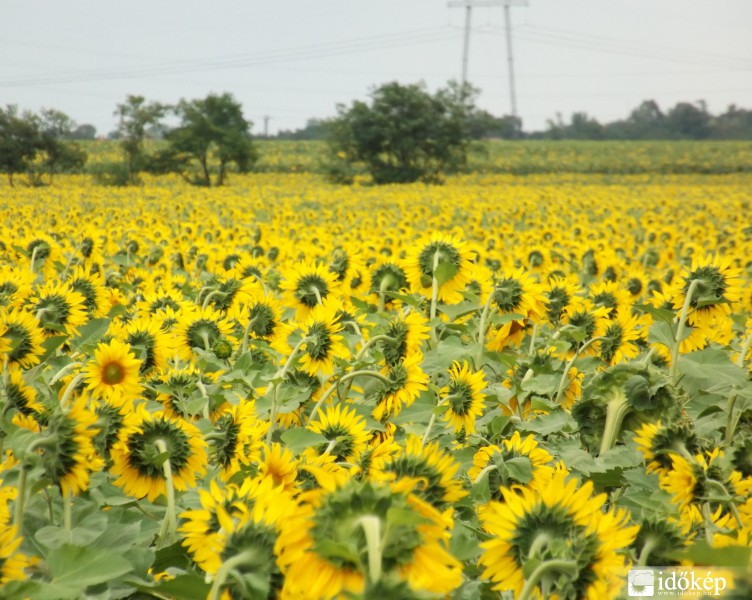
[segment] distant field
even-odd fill
[[[473,172],[522,174],[568,172],[602,174],[637,174],[641,173],[674,174],[694,173],[717,174],[743,172],[752,172],[752,142],[744,141],[534,141],[497,141],[474,142],[469,159],[468,170]],[[257,142],[261,157],[255,168],[260,172],[321,172],[321,160],[325,156],[326,144],[320,141],[291,141],[261,140]],[[85,142],[85,147],[90,156],[89,165],[106,160],[116,160],[118,156],[117,142],[109,141]]]

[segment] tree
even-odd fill
[[[76,127],[67,137],[72,140],[92,140],[96,139],[97,130],[95,126],[90,124],[83,124]]]
[[[705,102],[699,101],[697,106],[691,103],[683,102],[676,104],[668,113],[666,117],[666,122],[670,132],[676,137],[683,139],[704,139],[708,137],[710,130],[710,120],[711,118],[706,109]]]
[[[144,144],[148,128],[158,126],[169,108],[161,103],[153,102],[147,103],[143,96],[128,95],[125,103],[117,105],[115,115],[119,117],[117,133],[126,158],[125,162],[129,180],[133,183],[137,183],[139,173],[144,170],[148,162],[148,158],[145,153]]]
[[[4,110],[0,108],[0,171],[6,174],[10,186],[14,187],[14,175],[25,172],[36,156],[39,149],[38,138],[38,131],[30,115],[20,115],[16,106],[10,105]]]
[[[179,171],[190,182],[199,185],[222,185],[225,181],[229,165],[234,165],[239,172],[248,172],[259,158],[250,135],[251,122],[244,118],[241,105],[228,92],[221,95],[210,94],[206,98],[189,101],[181,100],[175,111],[181,122],[178,127],[168,132],[165,137],[169,144],[169,149],[159,157],[163,164],[172,163],[173,168]]]
[[[86,162],[88,154],[77,144],[63,141],[69,138],[75,127],[75,122],[66,114],[53,109],[43,109],[37,119],[36,124],[38,131],[38,147],[44,157],[41,163],[41,170],[49,175],[51,183],[55,174],[81,170]]]
[[[331,124],[329,141],[333,159],[329,167],[330,177],[346,181],[358,164],[364,165],[375,183],[439,182],[444,172],[457,168],[465,163],[469,138],[467,128],[467,117],[472,107],[473,89],[451,85],[431,96],[422,84],[402,85],[396,82],[382,85],[371,92],[371,104],[355,101],[350,108],[338,105],[338,116]]]

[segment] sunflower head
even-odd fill
[[[444,414],[444,420],[450,422],[455,433],[463,429],[467,434],[476,433],[476,419],[483,414],[485,394],[481,392],[487,386],[483,371],[472,372],[467,362],[461,363],[455,361],[449,371],[449,383],[441,391],[442,402],[446,403],[448,407]]]

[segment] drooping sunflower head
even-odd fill
[[[77,333],[77,328],[88,321],[84,296],[78,292],[73,291],[68,284],[59,284],[47,283],[41,288],[35,290],[28,300],[27,310],[35,315],[38,320],[45,335],[49,337],[56,335],[65,335],[72,336]]]
[[[153,372],[163,370],[167,365],[167,361],[172,351],[172,338],[161,329],[159,321],[155,319],[142,317],[130,321],[125,327],[122,333],[122,339],[129,346],[140,361],[139,372],[141,376],[147,376]]]
[[[324,265],[312,262],[300,262],[293,266],[283,273],[284,279],[280,287],[284,292],[287,305],[296,307],[296,319],[301,320],[305,319],[316,306],[320,305],[329,297],[336,297],[339,287],[336,276]]]
[[[387,338],[380,342],[380,347],[384,355],[385,360],[388,365],[395,365],[410,355],[420,350],[422,342],[428,339],[430,329],[425,318],[417,312],[411,312],[406,316],[398,315],[392,318],[387,325],[384,332]]]
[[[544,314],[544,296],[542,286],[536,282],[534,278],[523,269],[523,267],[513,271],[504,273],[496,282],[491,297],[491,303],[500,313],[505,314],[513,313],[528,317],[536,321]]]
[[[381,295],[385,307],[389,307],[394,303],[394,299],[391,293],[399,293],[408,288],[408,282],[407,275],[404,268],[398,263],[394,261],[382,260],[373,267],[370,272],[370,280],[369,293],[378,299]]]
[[[476,419],[483,414],[485,394],[481,393],[487,385],[483,371],[472,372],[467,362],[461,364],[455,361],[449,371],[449,383],[440,391],[441,401],[447,403],[448,408],[444,413],[444,420],[451,424],[455,433],[462,430],[469,434],[476,433]]]
[[[496,590],[510,590],[519,595],[531,574],[532,564],[549,567],[548,574],[555,583],[555,590],[564,597],[581,598],[615,598],[618,594],[629,566],[621,552],[631,544],[639,528],[628,524],[629,517],[626,512],[612,509],[604,513],[601,509],[606,499],[605,494],[592,497],[593,486],[590,481],[579,487],[575,479],[567,479],[566,471],[556,471],[543,489],[536,490],[529,486],[501,490],[505,503],[491,501],[480,513],[482,526],[493,537],[479,544],[484,551],[478,562],[484,569],[482,577],[491,580]],[[540,578],[537,582],[531,582],[543,597]]]
[[[422,370],[420,366],[423,360],[423,354],[417,351],[403,360],[393,364],[387,364],[382,370],[382,374],[389,379],[389,383],[384,385],[378,392],[376,405],[372,413],[373,417],[381,422],[399,414],[403,408],[411,405],[421,392],[427,390],[428,375]]]
[[[299,461],[295,457],[292,451],[278,443],[273,443],[269,446],[264,444],[261,451],[262,457],[258,464],[258,478],[269,478],[272,480],[274,487],[282,486],[285,491],[292,493],[296,492],[296,480],[298,473],[297,467]]]
[[[26,416],[32,416],[36,415],[44,410],[44,406],[38,401],[36,389],[28,384],[24,378],[24,372],[18,364],[11,364],[8,368],[8,376],[4,391],[7,403],[2,410],[13,409]]]
[[[337,319],[337,304],[333,302],[328,302],[314,308],[301,328],[305,341],[301,349],[301,361],[302,369],[314,376],[320,372],[324,374],[329,374],[333,371],[335,359],[345,359],[350,357],[349,349],[345,346],[341,335],[342,325]]]
[[[637,445],[647,464],[647,472],[654,472],[666,475],[672,466],[670,452],[694,455],[700,451],[700,442],[691,424],[687,422],[665,423],[660,420],[653,423],[647,422],[637,431],[634,440]]]
[[[284,524],[279,540],[279,563],[286,576],[282,595],[315,599],[338,597],[348,593],[370,596],[377,590],[389,590],[390,595],[403,584],[407,584],[407,598],[420,591],[446,595],[461,584],[461,564],[446,551],[446,526],[437,511],[411,495],[385,483],[351,480],[330,491],[321,491],[311,497],[312,505],[302,507],[296,515]]]
[[[340,461],[350,462],[353,458],[364,450],[369,440],[369,434],[366,428],[365,419],[357,414],[354,409],[349,409],[339,404],[333,407],[328,407],[324,413],[319,413],[317,420],[311,422],[307,428],[321,434],[328,440],[316,450],[321,454],[330,454]]]
[[[549,278],[543,293],[547,320],[553,325],[558,325],[562,318],[563,313],[570,304],[572,300],[578,293],[579,287],[574,277],[562,277],[554,276]]]
[[[257,418],[255,411],[255,402],[243,400],[238,404],[225,406],[214,419],[213,428],[215,434],[210,441],[213,461],[220,469],[219,475],[222,480],[228,481],[242,469],[258,461],[261,455],[262,439],[268,428],[268,423]]]
[[[232,334],[232,325],[223,314],[208,306],[202,308],[194,307],[182,310],[176,328],[176,349],[182,358],[188,361],[193,359],[193,348],[198,348],[205,351],[211,351],[213,346],[216,341]]]
[[[98,456],[93,441],[99,431],[96,415],[86,408],[86,398],[82,395],[72,405],[67,413],[60,410],[53,412],[49,417],[47,432],[55,442],[54,446],[45,446],[41,460],[46,474],[55,484],[59,485],[63,494],[77,495],[88,488],[91,472],[100,470],[104,465],[103,460]]]
[[[409,436],[406,441],[404,450],[385,464],[383,472],[375,475],[378,479],[384,479],[395,482],[441,511],[448,509],[453,503],[467,495],[461,480],[456,477],[460,464],[449,454],[440,448],[438,441],[423,445],[420,436]]]
[[[20,308],[23,304],[26,297],[31,294],[33,287],[34,275],[27,270],[17,267],[13,267],[4,265],[0,267],[0,307],[9,310],[16,308]]]
[[[694,257],[690,268],[685,270],[681,277],[682,286],[673,306],[678,309],[682,308],[692,287],[692,296],[689,302],[690,311],[687,319],[691,325],[702,329],[708,327],[713,317],[730,315],[731,309],[731,304],[738,302],[742,296],[742,282],[740,269],[732,268],[730,258],[713,257],[709,255],[703,258]]]
[[[101,273],[93,273],[81,266],[78,265],[67,282],[72,290],[81,294],[84,298],[84,305],[89,317],[93,318],[105,316],[108,308],[106,300],[106,291],[103,278]]]
[[[617,310],[611,317],[602,334],[603,340],[598,343],[598,353],[602,360],[608,364],[612,365],[635,358],[639,353],[641,349],[638,344],[647,335],[644,330],[645,320],[634,314],[630,308],[625,306]]]
[[[467,283],[472,259],[472,255],[465,242],[452,235],[435,232],[416,243],[409,252],[406,261],[406,268],[407,276],[415,292],[431,296],[434,278],[438,285],[437,300],[450,304],[459,303],[462,299],[461,292]]]
[[[205,474],[207,459],[206,444],[197,428],[183,419],[169,417],[162,412],[148,413],[141,404],[135,413],[138,417],[132,425],[123,428],[111,452],[113,465],[110,471],[115,478],[114,484],[123,489],[125,493],[136,498],[147,497],[149,501],[153,501],[161,494],[166,493],[164,462],[164,453],[168,454],[175,489],[183,491],[196,485],[196,477]]]

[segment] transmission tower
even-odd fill
[[[471,13],[473,8],[502,6],[504,8],[509,82],[511,114],[517,117],[517,112],[511,32],[510,6],[528,6],[528,0],[453,0],[448,3],[448,7],[465,7],[465,21],[463,47],[462,68],[461,82],[463,86],[467,81],[467,71],[471,26]]]

